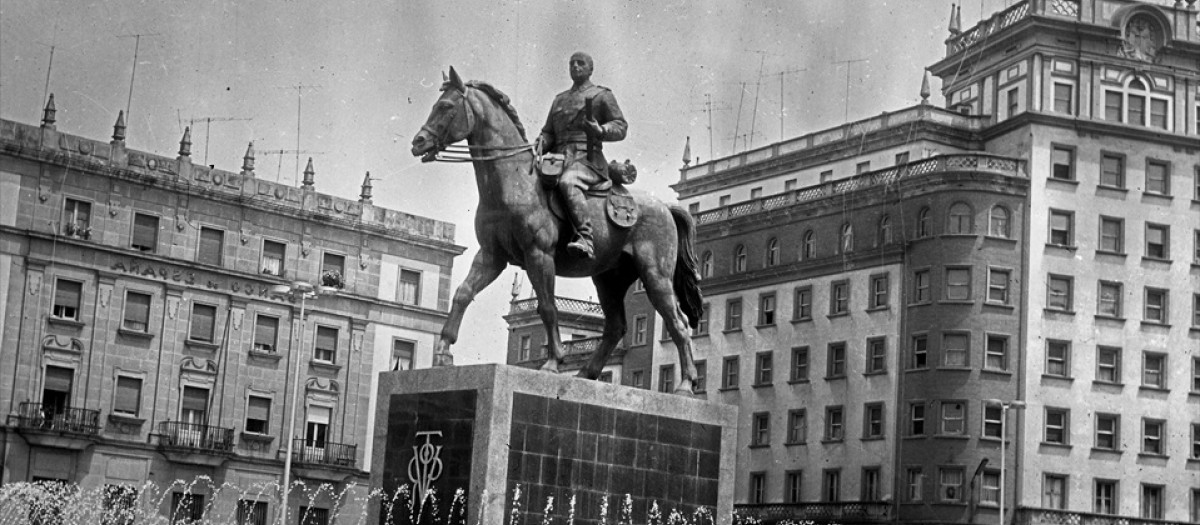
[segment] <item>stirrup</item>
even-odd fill
[[[568,252],[578,256],[583,256],[590,259],[594,257],[594,250],[591,242],[581,236],[567,244]]]

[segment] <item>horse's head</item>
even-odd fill
[[[449,71],[449,79],[444,82],[441,89],[442,94],[435,103],[427,120],[413,140],[411,151],[414,156],[422,156],[422,162],[432,161],[439,152],[449,145],[465,139],[474,128],[474,115],[466,96],[467,88],[452,66]]]

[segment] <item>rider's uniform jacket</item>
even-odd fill
[[[587,152],[587,136],[583,129],[585,100],[592,98],[591,111],[592,117],[602,126],[603,134],[593,145],[595,157],[593,163],[600,166],[608,164],[603,157],[601,141],[619,141],[625,138],[628,125],[610,89],[587,82],[578,88],[574,87],[556,95],[541,133],[549,151],[566,154],[568,163],[581,159]]]

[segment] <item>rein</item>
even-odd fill
[[[421,161],[426,162],[462,163],[480,161],[489,161],[508,158],[533,149],[533,145],[528,143],[512,146],[460,146],[452,144],[442,144],[442,138],[426,125],[420,128],[436,138],[435,148],[432,155],[426,155]],[[462,107],[465,108],[468,128],[474,130],[475,115],[464,93],[462,99]],[[497,151],[501,153],[476,157],[471,154],[476,151],[480,152]]]

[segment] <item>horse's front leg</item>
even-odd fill
[[[527,252],[527,260],[526,269],[529,280],[538,301],[537,309],[547,334],[547,360],[540,369],[557,372],[563,358],[560,334],[557,319],[557,310],[555,302],[555,282],[556,268],[552,254],[539,250],[535,248]]]
[[[433,353],[433,366],[453,366],[453,358],[448,348],[457,341],[459,331],[464,314],[467,307],[477,294],[494,281],[502,272],[506,266],[504,262],[490,252],[481,249],[475,256],[465,280],[456,290],[448,317],[443,327]]]

